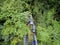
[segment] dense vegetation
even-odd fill
[[[38,44],[41,45],[60,45],[60,0],[0,0],[0,38],[3,39],[4,39],[4,41],[0,41],[0,45],[2,42],[2,45],[20,45],[21,42],[22,44],[24,34],[27,34],[27,32],[30,37],[31,32],[30,31],[30,27],[25,24],[27,23],[29,19],[29,15],[31,15],[32,14],[36,25],[37,35]],[[30,38],[29,40],[31,40]]]

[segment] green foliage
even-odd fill
[[[5,22],[3,24],[3,28],[1,33],[2,35],[3,40],[4,38],[4,42],[6,42],[6,45],[9,45],[7,43],[10,41],[11,42],[10,45],[16,45],[16,43],[21,42],[23,37],[23,35],[29,33],[30,32],[28,27],[26,26],[26,22],[30,19],[27,17],[31,14],[29,10],[29,8],[27,10],[27,6],[28,7],[30,6],[28,4],[23,1],[19,0],[6,0],[5,2],[4,0],[2,7],[0,8],[1,10],[0,17],[0,21],[5,20]],[[18,41],[17,40],[21,40],[21,41],[16,42]],[[16,38],[16,41],[15,39]],[[13,41],[12,42],[12,40],[13,40]]]
[[[39,43],[39,45],[60,45],[59,41],[60,41],[59,39],[60,35],[59,37],[60,33],[58,32],[60,32],[59,28],[60,30],[60,22],[58,22],[55,18],[54,20],[55,14],[58,15],[60,14],[56,14],[56,10],[58,10],[57,7],[59,7],[59,4],[57,2],[59,1],[49,0],[47,1],[49,2],[45,1],[40,1],[40,2],[35,0],[34,3],[33,9],[33,13],[35,20],[37,24],[37,39]],[[55,4],[56,2],[57,4]],[[56,5],[58,4],[58,6]],[[59,11],[57,11],[57,12],[58,12]],[[60,20],[60,19],[59,18],[59,20]]]
[[[0,23],[3,27],[2,30],[0,25],[0,29],[3,31],[0,32],[2,36],[2,37],[4,40],[4,44],[2,45],[9,45],[7,44],[13,45],[17,45],[17,44],[21,45],[20,42],[22,42],[23,35],[28,33],[29,35],[31,33],[29,27],[25,24],[27,23],[29,19],[29,14],[30,16],[32,12],[33,16],[33,17],[36,24],[37,34],[38,45],[60,45],[59,41],[60,43],[60,19],[59,18],[60,16],[59,16],[60,14],[56,12],[59,12],[60,2],[59,0],[46,0],[48,1],[44,0],[0,0],[1,4],[0,2]],[[56,16],[57,14],[58,16],[58,17]]]

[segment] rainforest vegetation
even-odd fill
[[[30,30],[30,26],[26,25],[29,20],[29,15],[32,15],[34,19],[34,22],[36,26],[36,34],[37,32],[36,36],[37,34],[36,38],[37,36],[38,45],[60,45],[60,0],[0,0],[0,45],[23,45],[23,38],[24,34],[27,34],[28,32],[29,37],[29,41],[33,40],[32,39],[31,35],[29,34],[31,34]]]

